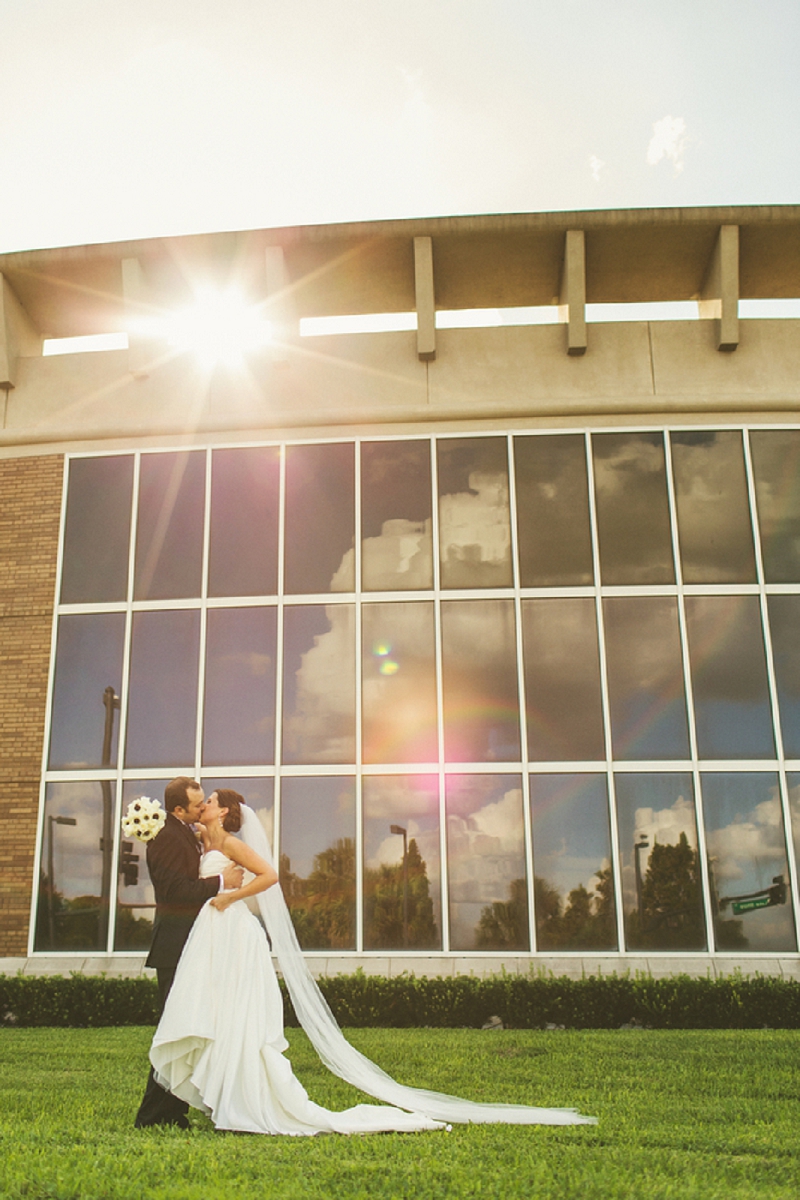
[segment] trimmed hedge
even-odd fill
[[[738,974],[719,979],[676,976],[657,980],[645,975],[590,976],[579,979],[538,975],[519,976],[504,974],[481,979],[469,976],[426,978],[404,975],[391,979],[359,973],[322,978],[319,984],[340,1024],[353,1027],[480,1027],[491,1016],[499,1016],[507,1028],[543,1028],[548,1025],[589,1029],[617,1028],[625,1024],[667,1029],[696,1028],[800,1028],[800,981],[761,976],[746,978]],[[128,979],[72,974],[68,977],[0,976],[0,1021],[7,1026],[89,1027],[156,1024],[157,991],[154,979]],[[283,984],[287,1026],[298,1025]]]

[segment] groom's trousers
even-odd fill
[[[176,1125],[182,1128],[188,1127],[187,1113],[189,1105],[162,1088],[157,1082],[151,1067],[148,1077],[144,1095],[134,1123],[137,1128],[158,1125]],[[159,997],[159,1018],[163,1010],[165,1003],[173,982],[177,966],[166,968],[157,968],[157,977]]]

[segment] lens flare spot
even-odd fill
[[[396,661],[389,659],[385,659],[381,664],[379,668],[380,673],[385,676],[393,676],[399,669],[399,665]]]
[[[391,644],[387,641],[377,641],[373,647],[373,652],[376,657],[387,657],[391,652]]]

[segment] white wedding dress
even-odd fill
[[[218,1129],[267,1134],[310,1135],[322,1132],[356,1133],[440,1129],[443,1123],[395,1108],[364,1104],[336,1113],[311,1102],[283,1053],[289,1047],[283,1032],[283,1001],[263,929],[244,902],[239,900],[220,913],[208,901],[199,914],[188,939],[150,1053],[157,1081],[166,1089],[209,1115]],[[203,877],[218,875],[231,863],[220,851],[211,850],[201,860],[200,873]]]
[[[452,1122],[563,1125],[596,1123],[572,1109],[549,1109],[503,1104],[483,1104],[399,1084],[347,1042],[312,977],[302,954],[278,883],[256,898],[300,1022],[326,1067],[385,1105],[361,1104],[337,1113],[312,1103],[284,1055],[283,1002],[270,951],[262,926],[243,900],[235,902],[221,913],[208,902],[201,910],[189,935],[149,1053],[158,1084],[209,1115],[218,1129],[266,1134],[311,1135],[323,1132],[352,1133],[438,1130]],[[257,816],[243,804],[242,840],[271,863],[271,850]],[[218,850],[210,850],[201,859],[200,874],[204,877],[220,874],[231,861]]]

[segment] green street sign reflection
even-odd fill
[[[733,915],[737,915],[770,906],[771,900],[769,894],[738,901],[734,901],[731,906]]]

